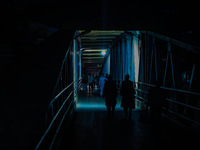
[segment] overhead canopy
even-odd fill
[[[84,68],[86,71],[87,72],[99,72],[99,70],[103,64],[106,56],[108,55],[109,51],[109,50],[116,39],[117,38],[123,33],[124,33],[124,31],[114,30],[92,30],[89,32],[87,32],[88,33],[82,35],[81,32],[82,33],[86,32],[84,30],[79,30],[80,35],[81,34],[80,39],[81,42],[80,42],[82,54],[82,61],[84,64]]]
[[[124,33],[124,31],[109,30],[105,31],[99,30],[91,30],[90,32],[85,34],[81,36],[81,49],[83,53],[82,58],[84,63],[95,63],[102,64],[105,56],[108,54],[109,49],[114,41],[120,34]],[[83,30],[78,31],[81,33],[85,31]]]

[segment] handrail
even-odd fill
[[[166,100],[177,104],[182,105],[186,107],[188,107],[192,109],[196,109],[196,110],[200,111],[200,108],[192,106],[179,102],[175,101],[171,99],[166,98]],[[140,96],[136,96],[136,97],[145,101],[149,101],[148,100]]]
[[[195,109],[200,111],[200,108],[199,108],[192,106],[179,102],[173,100],[168,98],[166,98],[166,100],[171,102],[179,104],[190,108]],[[188,91],[176,89],[169,88],[163,87],[160,88],[164,89],[174,91],[187,93],[188,94],[192,94],[199,95],[200,97],[200,94],[198,93],[196,93]],[[155,87],[155,85],[138,82],[136,82],[134,83],[141,84],[149,86]],[[137,90],[142,92],[143,91],[143,93],[149,93],[144,91],[143,90],[139,89],[138,89]],[[139,98],[141,98],[140,96]]]
[[[175,112],[171,110],[168,110],[169,112],[174,114],[187,120],[196,124],[200,126],[200,123],[193,120],[189,118]],[[169,119],[169,116],[168,116],[164,114],[164,116],[168,117]],[[166,109],[165,107],[164,109]],[[170,118],[170,119],[171,119],[172,118]]]
[[[196,109],[196,110],[200,111],[200,108],[188,105],[180,102],[176,101],[166,98],[166,100],[171,102],[175,103],[188,107],[192,109]]]
[[[143,100],[144,101],[148,101],[148,100],[140,96],[135,95],[137,96],[136,97]]]
[[[194,95],[200,96],[200,93],[197,93],[189,91],[178,89],[169,88],[165,87],[160,87],[166,90],[176,91],[177,92],[181,92],[189,94],[193,94]]]
[[[50,107],[55,100],[61,96],[59,95],[63,95],[61,94],[66,91],[69,87],[78,81],[79,80],[77,80],[73,82],[66,87],[59,93],[56,95],[54,99],[50,102],[49,107],[50,109]]]
[[[177,101],[169,98],[165,98],[166,101],[174,103],[177,105],[181,105],[182,107],[186,107],[188,109],[192,109],[194,111],[200,111],[200,108],[198,107],[197,107],[183,103],[184,102]],[[195,119],[192,119],[179,112],[174,112],[173,110],[169,110],[168,108],[164,108],[163,106],[163,109],[167,109],[167,111],[174,114],[187,120],[191,122],[192,123],[199,125],[200,125],[199,121],[198,123]],[[184,93],[189,94],[200,96],[200,94],[198,93],[188,91],[177,89],[162,87],[161,88],[166,90],[180,92]],[[137,97],[139,102],[140,101],[145,104],[146,104],[146,110],[149,106],[149,105],[145,103],[148,101],[148,96],[146,100],[143,95],[142,97],[138,95],[136,95],[136,99]],[[155,85],[154,85],[140,82],[136,82],[134,83],[139,84],[147,86],[155,87]],[[146,92],[138,88],[137,87],[137,91],[140,91],[146,94],[148,94],[148,92]],[[165,116],[169,117],[168,115],[164,114]],[[173,121],[173,118],[169,118],[172,119]]]
[[[161,86],[160,88],[167,90],[176,91],[177,92],[181,92],[189,94],[192,94],[200,96],[200,93],[197,93],[189,91],[178,89],[171,88],[163,87]],[[146,83],[139,82],[135,82],[135,83],[143,85],[152,86],[150,87],[155,87],[155,85]]]
[[[73,82],[66,87],[59,93],[54,97],[56,98],[52,98],[54,99],[49,103],[48,110],[46,116],[46,123],[47,125],[48,112],[50,108],[51,106],[52,108],[52,117],[54,113],[53,112],[53,105],[52,105],[54,101],[60,97],[61,94],[62,96],[62,93],[66,91],[69,87],[78,81],[80,80],[77,80]]]
[[[58,133],[63,121],[64,121],[64,119],[66,115],[69,110],[69,109],[71,106],[73,101],[71,101],[69,105],[62,118],[57,129],[53,139],[50,146],[49,150],[51,150],[53,146],[53,145]],[[76,90],[79,85],[80,85],[81,81],[80,81],[74,90],[74,91],[73,90],[70,94],[72,93]],[[71,111],[70,116],[72,112],[73,111]],[[72,95],[70,95],[70,96],[71,96]]]
[[[134,89],[140,92],[147,93],[149,93],[149,92],[141,90],[141,89],[136,88]]]
[[[51,128],[54,122],[61,111],[65,104],[68,100],[70,97],[74,92],[81,82],[81,79],[78,84],[68,96],[63,103],[60,108],[55,115],[49,125],[47,129],[38,143],[35,149],[35,150],[39,150],[38,149],[43,141],[47,134]],[[55,136],[57,136],[58,131],[64,119],[62,117],[62,119],[59,125],[55,135],[52,142],[56,141],[55,140]],[[66,116],[66,111],[65,114],[62,116]],[[52,144],[51,142],[51,147],[49,148],[52,148]],[[72,83],[74,83],[78,81],[78,80],[74,82]],[[69,108],[69,106],[67,110],[68,112]],[[62,91],[61,91],[62,93],[64,92]],[[59,97],[61,95],[60,93]],[[71,107],[71,102],[70,105]]]

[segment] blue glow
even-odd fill
[[[108,109],[106,107],[105,104],[101,103],[80,103],[78,101],[76,107],[77,105],[77,109],[100,109],[103,110],[101,109],[106,110]],[[122,110],[122,106],[121,108],[119,104],[117,104],[115,108],[117,110]]]

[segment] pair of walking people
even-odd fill
[[[135,105],[134,98],[135,100],[135,91],[133,86],[133,82],[129,80],[130,76],[128,74],[125,76],[125,80],[122,83],[122,85],[120,91],[120,95],[122,96],[121,107],[123,107],[123,111],[125,112],[125,117],[131,117],[131,112]],[[110,74],[108,77],[108,82],[107,80],[104,86],[103,93],[104,98],[105,96],[105,103],[107,107],[108,116],[114,115],[116,103],[116,99],[118,94],[117,89],[115,82],[115,81],[112,80],[112,76]]]

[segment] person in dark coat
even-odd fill
[[[83,90],[86,95],[87,93],[87,86],[88,80],[87,75],[84,74],[82,80]]]
[[[130,76],[127,74],[125,77],[125,81],[122,82],[122,85],[120,91],[120,95],[122,96],[121,107],[123,107],[123,109],[125,113],[125,117],[129,116],[130,119],[131,117],[131,113],[133,108],[135,108],[135,90],[133,86],[133,82],[129,80]]]
[[[114,115],[116,103],[116,98],[118,94],[117,93],[117,88],[115,83],[112,79],[112,77],[110,74],[108,77],[108,81],[106,81],[104,86],[103,93],[103,97],[105,97],[105,104],[107,107],[108,116],[111,116],[111,111],[113,116]]]

